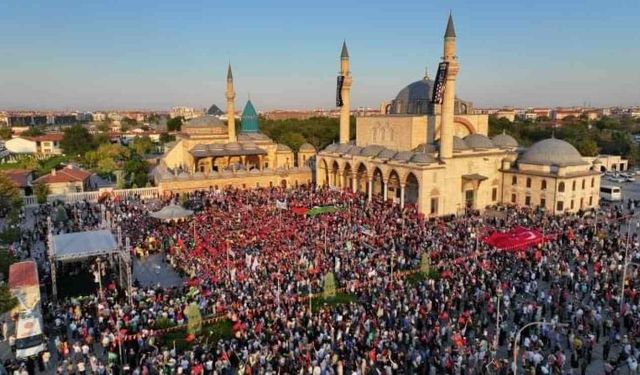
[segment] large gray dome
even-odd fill
[[[396,114],[433,114],[433,105],[431,102],[434,82],[425,76],[422,80],[416,81],[403,88],[397,95],[395,99],[392,103],[391,113]]]
[[[492,139],[493,144],[498,147],[509,148],[517,148],[518,144],[516,140],[511,136],[505,133],[495,135]]]
[[[551,138],[537,142],[527,149],[518,159],[518,163],[544,165],[568,166],[585,164],[580,154],[576,148],[567,142],[559,139]]]

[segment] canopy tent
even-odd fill
[[[63,261],[78,260],[89,257],[96,256],[106,255],[114,253],[118,251],[118,246],[115,236],[108,230],[98,230],[96,231],[90,231],[62,234],[53,236],[52,249],[54,257],[57,261]]]
[[[150,216],[161,220],[165,220],[180,219],[192,216],[193,215],[193,211],[184,208],[178,205],[169,205],[156,212],[151,213]]]

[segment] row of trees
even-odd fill
[[[71,156],[103,177],[110,178],[115,177],[117,171],[122,171],[119,182],[122,187],[141,187],[147,185],[147,175],[148,165],[143,156],[155,151],[155,143],[147,136],[137,137],[129,143],[128,147],[120,144],[111,143],[110,137],[103,133],[93,135],[84,127],[79,125],[65,129],[63,138],[60,145],[65,154]]]
[[[528,146],[540,140],[553,136],[571,143],[583,156],[594,156],[598,154],[605,154],[620,155],[628,159],[632,165],[640,160],[640,149],[633,139],[633,134],[640,133],[640,120],[628,118],[612,118],[606,117],[593,121],[583,118],[575,118],[571,117],[564,120],[560,126],[556,126],[548,119],[537,120],[517,120],[512,122],[504,118],[499,119],[492,116],[489,119],[489,135],[492,136],[504,132],[514,137],[522,146]]]
[[[328,145],[339,140],[339,118],[317,117],[313,117],[305,120],[290,119],[284,120],[271,120],[264,118],[260,118],[260,127],[262,132],[271,138],[276,142],[289,146],[292,150],[297,151],[302,144],[306,142],[311,144],[319,150],[324,148]],[[351,116],[350,127],[351,138],[355,140],[355,118]]]

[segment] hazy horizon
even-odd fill
[[[453,1],[429,4],[412,0],[401,0],[392,4],[376,0],[364,6],[331,0],[317,6],[290,1],[277,1],[267,4],[253,0],[230,3],[143,1],[134,4],[124,1],[94,4],[70,1],[48,2],[40,0],[23,3],[4,4],[0,17],[0,45],[5,53],[0,62],[0,110],[167,110],[175,106],[206,108],[214,103],[224,110],[225,73],[229,60],[233,66],[237,108],[242,109],[249,95],[258,110],[333,108],[340,49],[343,38],[348,42],[353,78],[352,107],[378,107],[382,101],[389,101],[406,85],[422,77],[426,66],[433,77],[442,49],[442,36],[450,9],[454,16],[460,65],[457,94],[477,107],[546,107],[591,105],[597,107],[640,105],[640,76],[635,63],[640,60],[640,48],[632,47],[640,34],[635,18],[640,10],[640,2],[624,1],[604,6],[602,2],[570,0],[559,3],[547,0],[523,4],[502,0],[490,4],[467,1]]]

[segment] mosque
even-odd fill
[[[519,146],[515,139],[506,133],[488,138],[488,116],[474,113],[472,103],[456,97],[456,79],[459,72],[459,62],[456,53],[456,34],[453,20],[450,14],[444,36],[444,53],[434,81],[427,76],[406,86],[388,106],[386,115],[357,118],[355,142],[350,142],[349,123],[352,77],[349,68],[349,54],[345,43],[342,47],[336,102],[340,109],[340,143],[330,145],[318,153],[316,164],[316,180],[318,184],[365,193],[369,200],[375,193],[402,205],[413,204],[428,217],[463,213],[465,209],[480,209],[500,203],[542,208],[551,213],[572,212],[597,206],[599,202],[600,174],[601,162],[598,158],[588,161],[569,143],[553,138],[540,141],[526,149]]]
[[[235,93],[231,65],[227,72],[227,85],[226,92],[228,120],[226,124],[215,115],[209,114],[192,119],[184,124],[175,142],[165,153],[154,175],[156,185],[163,191],[179,192],[213,188],[220,189],[228,187],[243,188],[270,187],[279,186],[286,187],[312,183],[313,174],[311,167],[316,151],[313,145],[307,143],[303,144],[296,154],[286,145],[276,143],[260,131],[258,114],[252,102],[248,100],[242,112],[240,126],[236,126],[235,111]]]

